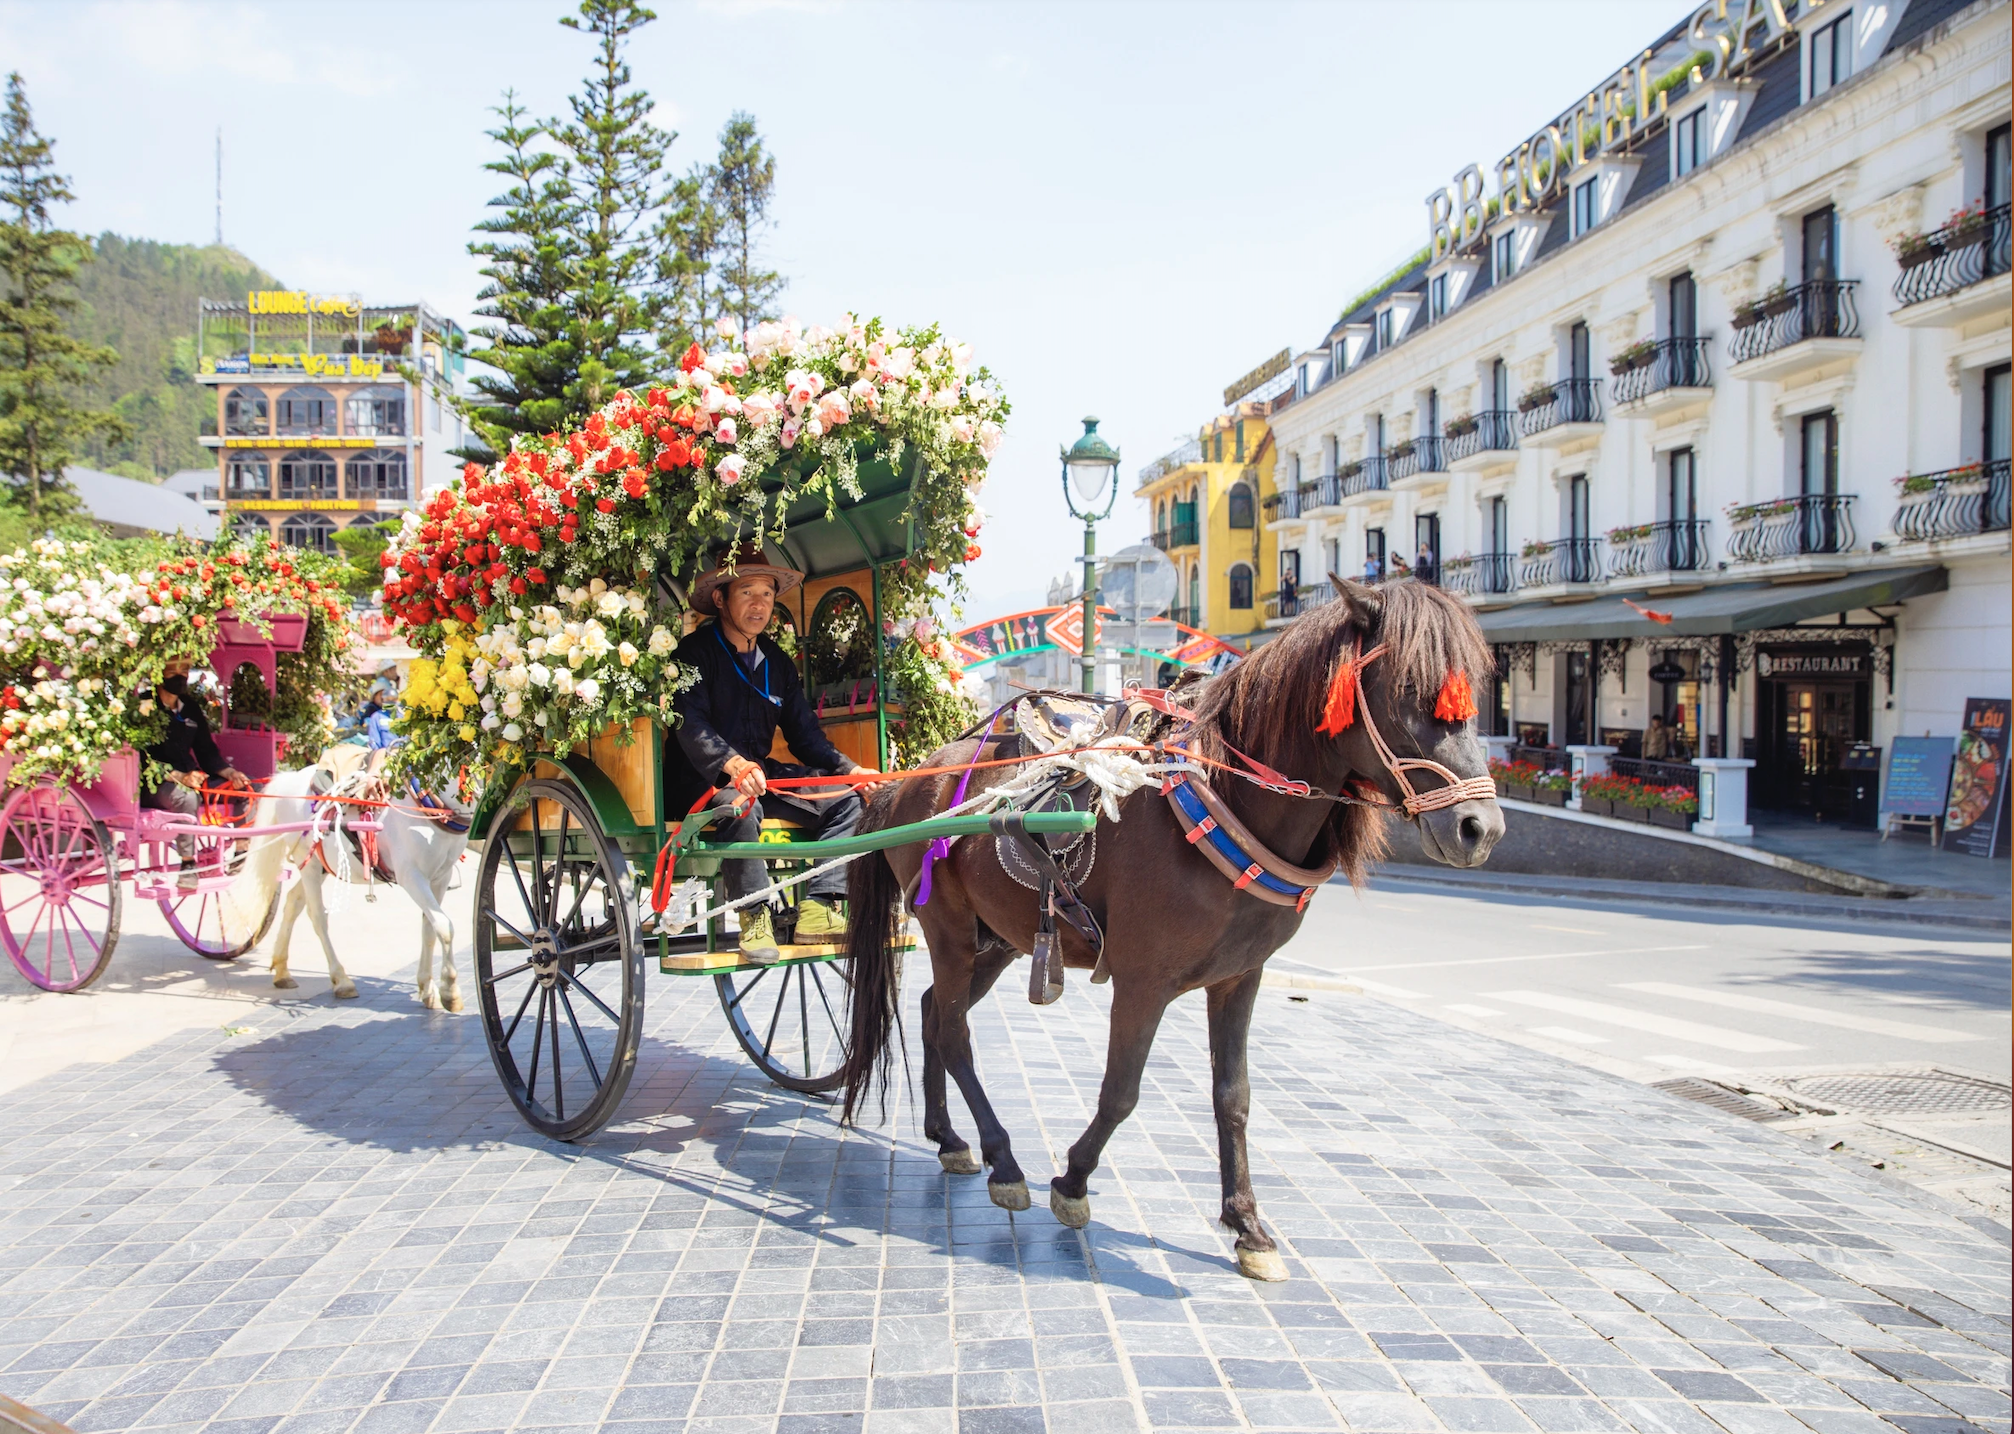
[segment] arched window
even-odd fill
[[[809,686],[814,690],[838,685],[845,686],[872,679],[875,662],[873,623],[864,601],[848,587],[834,587],[820,599],[813,612],[805,648]]]
[[[405,500],[408,496],[406,456],[402,450],[381,449],[354,455],[345,462],[347,497],[387,500]]]
[[[362,390],[346,399],[345,433],[361,436],[402,436],[406,433],[405,394],[400,388],[379,387]]]
[[[1231,486],[1228,497],[1228,522],[1231,529],[1253,529],[1255,525],[1255,508],[1253,491],[1247,483],[1240,481]]]
[[[270,525],[264,517],[256,513],[238,513],[231,519],[231,529],[233,534],[247,541],[270,536]]]
[[[338,499],[336,463],[331,455],[313,451],[299,451],[285,454],[279,462],[279,498],[301,500]]]
[[[1242,562],[1233,565],[1229,574],[1229,607],[1234,610],[1250,610],[1253,606],[1253,572],[1250,566]]]
[[[1200,568],[1192,568],[1188,575],[1188,621],[1191,625],[1199,627],[1203,625],[1203,615],[1201,605]]]
[[[264,457],[230,458],[226,472],[226,499],[262,499],[270,497],[271,473],[270,464]]]
[[[268,402],[264,393],[256,389],[236,388],[226,395],[224,406],[224,432],[231,436],[263,436],[270,432]]]
[[[278,433],[282,435],[335,434],[337,430],[337,403],[326,390],[315,387],[298,387],[285,392],[278,401]]]
[[[292,514],[282,525],[280,539],[285,546],[308,549],[323,553],[334,552],[333,536],[337,527],[332,519],[321,513]]]

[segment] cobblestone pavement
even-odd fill
[[[317,1000],[259,1009],[245,1033],[185,1030],[107,1064],[68,1067],[14,1090],[0,1120],[0,1390],[82,1430],[204,1430],[249,1434],[479,1430],[957,1431],[962,1434],[1200,1428],[1510,1431],[1652,1430],[1662,1434],[1947,1434],[2008,1428],[2009,1270],[2004,1234],[1921,1195],[1871,1182],[1790,1136],[1364,997],[1267,990],[1255,1028],[1253,1147],[1259,1196],[1294,1278],[1262,1287],[1237,1276],[1221,1231],[1200,998],[1180,1002],[1164,1025],[1141,1105],[1093,1182],[1094,1224],[1081,1234],[988,1204],[982,1179],[942,1176],[906,1104],[887,1128],[842,1133],[826,1108],[768,1087],[737,1057],[707,981],[652,977],[649,1031],[623,1121],[580,1148],[548,1143],[521,1128],[495,1084],[476,1019],[420,1012],[405,981],[367,980],[358,1005]],[[1036,1178],[1081,1129],[1102,1061],[1104,994],[1076,980],[1059,1007],[991,1002],[977,1032],[989,1087]]]

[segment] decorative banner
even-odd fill
[[[306,499],[302,500],[282,499],[234,499],[227,502],[230,511],[376,511],[378,499],[372,498],[353,499]]]
[[[1990,858],[1996,855],[2001,813],[2005,800],[2009,718],[2014,704],[2005,699],[1968,698],[1965,705],[1964,727],[1958,739],[1946,802],[1944,845],[1971,855]]]
[[[1953,758],[1953,743],[1950,737],[1915,737],[1899,736],[1894,739],[1890,754],[1888,776],[1881,803],[1881,811],[1891,814],[1916,817],[1942,817],[1946,809],[1945,796],[1948,789]]]
[[[1053,645],[1074,656],[1082,656],[1084,649],[1081,607],[1066,606],[1048,619],[1046,636]],[[1104,625],[1103,615],[1099,614],[1092,637],[1093,645],[1102,638]]]

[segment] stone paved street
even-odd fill
[[[84,1431],[201,1429],[239,1434],[479,1430],[958,1431],[963,1434],[1201,1428],[1510,1431],[1652,1430],[1662,1434],[1947,1434],[2008,1428],[2009,1251],[1996,1227],[1832,1162],[1812,1143],[1363,996],[1268,989],[1255,1025],[1253,1146],[1261,1208],[1287,1253],[1291,1282],[1259,1287],[1236,1275],[1220,1230],[1200,998],[1181,1002],[1164,1025],[1141,1105],[1093,1182],[1094,1222],[1080,1237],[1037,1209],[1014,1217],[988,1203],[982,1179],[942,1176],[905,1103],[887,1128],[842,1133],[826,1108],[768,1087],[738,1058],[708,981],[652,976],[641,1067],[620,1124],[574,1149],[524,1130],[496,1087],[476,1019],[421,1012],[407,982],[364,976],[362,1001],[336,1009],[315,980],[289,1002],[228,1008],[234,1028],[185,1028],[104,1064],[67,1066],[15,1088],[0,1119],[0,1390]],[[984,1072],[1032,1177],[1045,1178],[1086,1117],[1102,1058],[1104,993],[1076,979],[1059,1007],[993,1002],[977,1028]]]

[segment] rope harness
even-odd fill
[[[1443,765],[1424,757],[1403,758],[1396,755],[1382,736],[1367,704],[1356,701],[1359,675],[1364,667],[1389,650],[1383,642],[1359,656],[1354,641],[1348,655],[1340,661],[1319,732],[1339,733],[1355,722],[1359,709],[1366,732],[1384,766],[1404,796],[1396,805],[1377,792],[1375,799],[1358,799],[1364,805],[1402,808],[1409,819],[1471,800],[1496,799],[1495,781],[1487,775],[1463,779]],[[1436,716],[1444,720],[1466,720],[1476,714],[1466,679],[1457,673],[1448,677],[1436,706]],[[1414,789],[1407,771],[1427,771],[1441,778],[1445,785],[1422,794]]]

